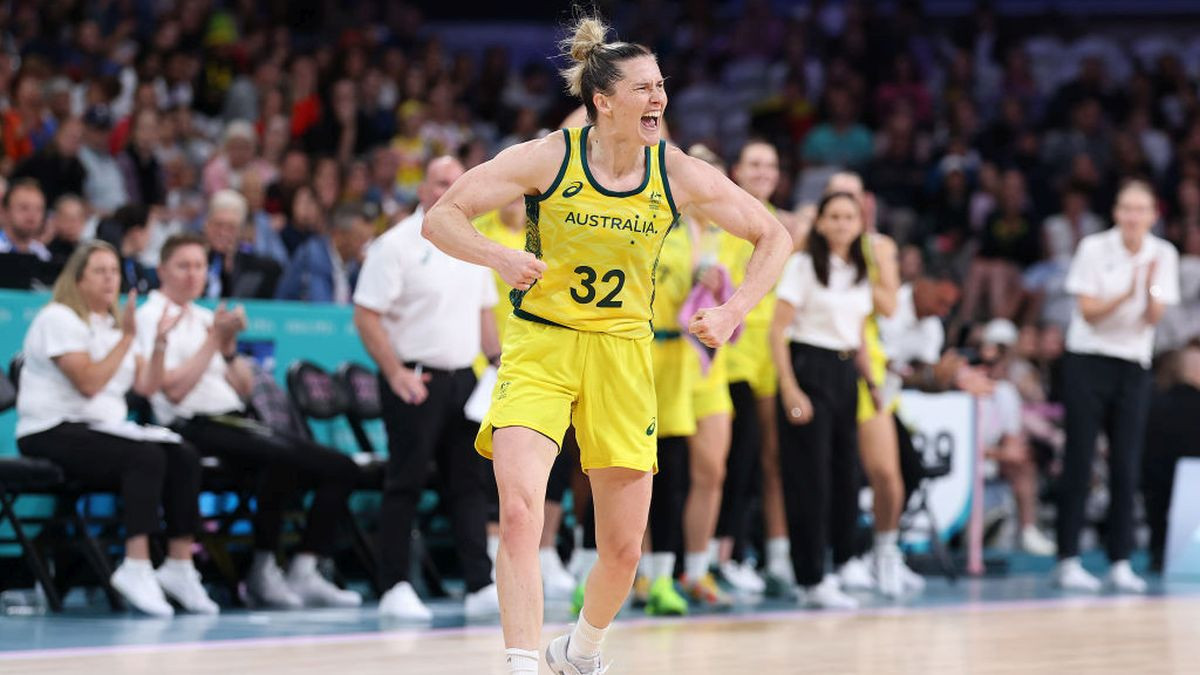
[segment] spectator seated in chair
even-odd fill
[[[195,304],[205,287],[208,256],[204,239],[192,233],[172,236],[163,246],[159,271],[162,290],[153,292],[137,314],[139,325],[148,325],[162,315],[172,317],[173,327],[165,336],[164,376],[161,390],[150,398],[157,420],[171,425],[205,454],[217,456],[227,464],[259,475],[254,521],[255,555],[246,590],[256,603],[279,608],[297,608],[307,605],[358,606],[362,601],[356,592],[338,589],[317,571],[318,557],[333,554],[339,522],[348,516],[347,499],[357,481],[358,469],[350,457],[306,439],[284,433],[249,416],[246,404],[255,384],[249,363],[236,354],[236,337],[247,325],[243,308],[227,309],[221,303],[214,312]],[[308,487],[316,489],[302,539],[286,578],[276,563],[285,508],[296,502]]]
[[[140,336],[134,312],[135,294],[131,293],[123,309],[117,305],[120,276],[117,253],[104,241],[81,245],[70,258],[56,284],[51,302],[36,315],[25,338],[18,399],[17,445],[23,455],[50,460],[62,467],[65,476],[93,489],[117,491],[121,497],[126,540],[124,561],[112,575],[111,584],[137,609],[156,616],[170,616],[174,612],[165,595],[177,601],[188,612],[215,614],[219,607],[207,596],[191,560],[194,536],[199,524],[198,497],[200,485],[199,457],[194,448],[166,429],[140,426],[127,422],[126,392],[131,388],[145,396],[157,390],[163,380],[164,336],[178,321],[178,317],[167,317],[163,311],[145,317]],[[160,531],[159,508],[164,511],[169,558],[156,572],[150,564],[149,536]]]

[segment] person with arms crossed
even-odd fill
[[[1067,276],[1066,289],[1077,301],[1067,333],[1064,381],[1071,383],[1064,391],[1066,441],[1057,520],[1058,563],[1053,573],[1054,584],[1065,590],[1094,592],[1101,589],[1102,583],[1083,568],[1078,556],[1098,432],[1103,428],[1109,440],[1109,507],[1107,552],[1112,565],[1108,581],[1117,591],[1139,593],[1146,590],[1146,582],[1133,572],[1128,560],[1134,544],[1134,502],[1151,391],[1151,362],[1155,328],[1167,305],[1180,302],[1178,254],[1171,244],[1149,233],[1157,218],[1156,195],[1148,184],[1135,180],[1126,183],[1118,193],[1113,215],[1115,227],[1086,237],[1079,244]]]
[[[668,230],[685,207],[756,244],[744,284],[725,305],[701,311],[689,322],[689,330],[711,347],[721,344],[774,283],[791,246],[789,234],[757,200],[741,191],[710,166],[662,143],[658,125],[668,99],[654,53],[639,44],[604,42],[608,28],[597,18],[583,17],[563,46],[573,65],[564,72],[572,93],[580,96],[594,124],[513,146],[464,175],[427,214],[423,230],[428,238],[453,256],[495,268],[517,291],[493,403],[476,439],[477,450],[493,459],[500,496],[501,542],[497,563],[502,622],[510,672],[535,673],[543,612],[538,553],[546,480],[568,424],[573,423],[593,494],[599,558],[588,577],[583,609],[574,630],[551,641],[546,658],[554,673],[602,673],[600,650],[604,634],[628,594],[640,555],[655,465],[656,406],[650,353],[654,262]],[[532,231],[523,252],[492,243],[472,228],[469,220],[525,194]]]
[[[427,211],[464,172],[461,163],[445,155],[429,161],[419,190],[419,209],[384,233],[369,249],[354,297],[354,321],[364,345],[379,368],[380,388],[389,452],[380,522],[381,586],[387,589],[378,606],[382,616],[424,622],[433,617],[409,583],[412,527],[431,459],[435,459],[444,478],[456,545],[467,588],[465,607],[468,617],[496,614],[498,602],[486,548],[486,463],[471,450],[475,426],[466,419],[463,408],[477,383],[471,364],[480,350],[495,364],[500,352],[492,309],[498,299],[489,269],[448,256],[421,237],[421,224]]]

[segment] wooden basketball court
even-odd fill
[[[856,613],[824,614],[793,611],[665,620],[633,619],[617,623],[605,650],[614,663],[609,673],[665,673],[757,675],[767,673],[1055,673],[1200,673],[1200,597],[1162,597],[1055,599],[895,609],[879,608]],[[0,653],[0,673],[142,673],[160,675],[200,673],[429,674],[504,673],[499,629],[493,625],[433,630],[402,630],[348,634],[48,650]],[[86,630],[86,623],[77,620],[59,630]],[[560,624],[547,629],[542,645],[563,628]]]

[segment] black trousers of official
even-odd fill
[[[677,436],[658,438],[658,472],[654,475],[649,517],[650,542],[652,551],[658,553],[681,553],[683,548],[683,519],[690,481],[687,437]]]
[[[1103,428],[1109,440],[1109,483],[1110,501],[1107,526],[1107,552],[1111,560],[1127,560],[1133,548],[1135,491],[1139,483],[1139,471],[1150,395],[1151,379],[1149,371],[1137,363],[1110,357],[1069,353],[1064,357],[1064,381],[1069,383],[1064,392],[1066,441],[1063,469],[1060,480],[1057,528],[1058,557],[1067,558],[1079,555],[1080,533],[1084,525],[1086,499],[1089,491],[1098,434]]]
[[[350,456],[301,437],[270,431],[263,425],[260,432],[227,424],[206,416],[196,416],[176,425],[178,432],[200,449],[203,454],[219,457],[229,467],[255,473],[257,482],[255,492],[256,509],[253,519],[255,549],[262,551],[276,551],[281,537],[284,511],[297,503],[303,492],[311,488],[314,492],[299,550],[322,556],[332,555],[336,550],[338,526],[349,517],[348,499],[358,479],[359,469]]]
[[[734,557],[740,557],[748,535],[752,497],[757,491],[754,478],[761,476],[760,470],[763,435],[758,416],[757,399],[749,383],[744,381],[729,383],[729,389],[734,411],[731,427],[731,443],[726,466],[726,475],[722,490],[722,498],[716,531],[717,537],[730,537],[734,543]]]
[[[832,351],[794,342],[791,346],[792,363],[797,382],[813,404],[812,420],[805,425],[794,425],[787,421],[791,413],[780,406],[779,415],[781,476],[794,571],[798,585],[807,587],[820,583],[825,573],[825,551],[831,541],[835,566],[843,564],[855,555],[855,537],[859,510],[857,500],[859,488],[857,421],[858,375],[852,354]]]
[[[1185,458],[1200,458],[1200,389],[1183,383],[1179,383],[1168,390],[1157,394],[1153,397],[1147,423],[1142,470],[1142,482],[1147,524],[1150,530],[1150,546],[1151,568],[1158,571],[1163,570],[1169,515],[1178,460]]]
[[[69,479],[75,480],[88,489],[117,491],[121,495],[123,521],[126,538],[160,532],[164,520],[167,537],[193,536],[199,529],[198,495],[200,488],[200,462],[196,451],[190,444],[154,443],[127,439],[91,430],[86,424],[67,422],[42,432],[18,438],[17,445],[22,455],[49,460],[58,465]]]
[[[441,495],[449,507],[454,538],[468,592],[473,592],[491,584],[491,565],[486,548],[486,522],[488,510],[485,473],[492,470],[489,462],[474,451],[474,439],[479,427],[465,418],[463,408],[476,384],[476,378],[470,369],[447,371],[425,369],[432,379],[427,383],[428,397],[420,406],[406,403],[393,392],[384,377],[380,378],[382,410],[389,446],[389,455],[380,518],[381,584],[384,589],[408,580],[411,555],[411,534],[420,496],[428,480],[430,463],[435,460],[442,480]]]

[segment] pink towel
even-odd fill
[[[701,284],[696,284],[683,304],[678,317],[679,323],[691,344],[695,347],[700,357],[701,374],[706,376],[717,351],[706,346],[687,330],[690,321],[697,311],[723,304],[731,297],[735,290],[729,272],[725,267],[718,265],[716,268],[721,278],[719,292],[715,294],[708,288]],[[734,342],[741,336],[742,326],[740,323],[734,330],[728,342]]]

